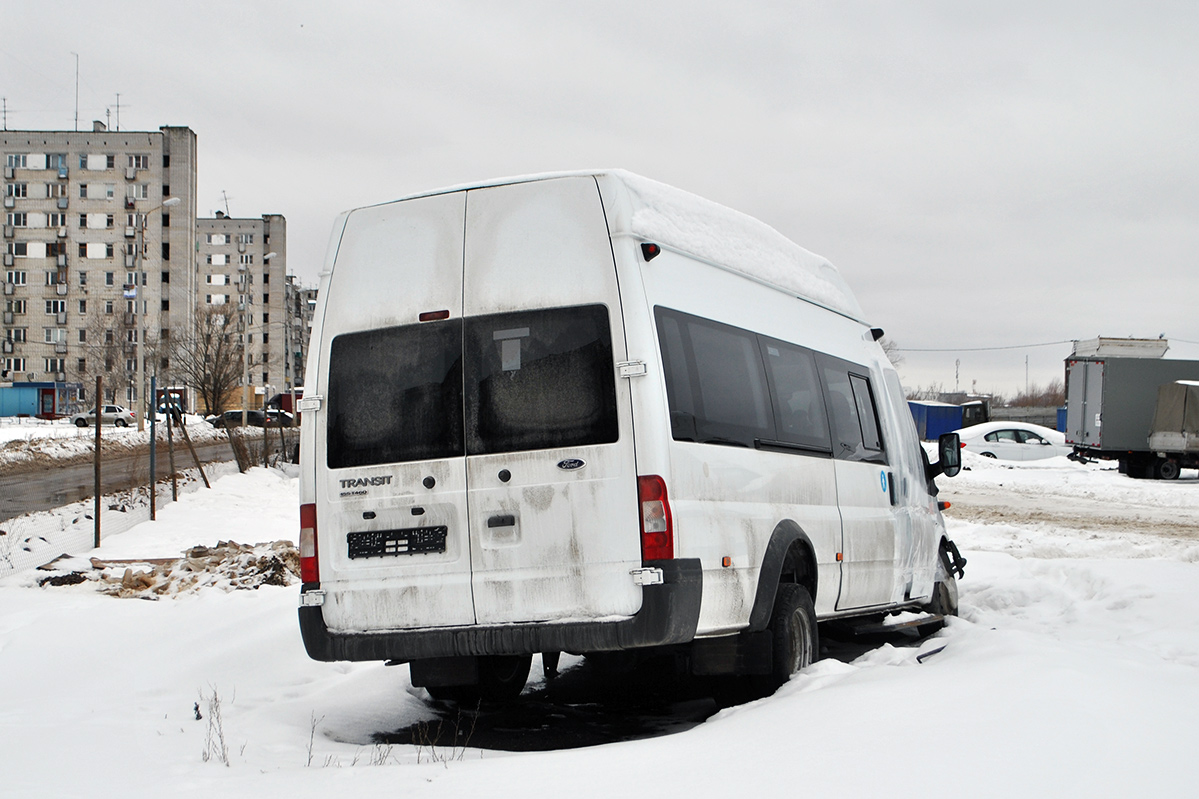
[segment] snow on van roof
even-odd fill
[[[801,247],[758,219],[693,194],[624,170],[610,170],[629,190],[635,205],[630,231],[632,235],[728,268],[860,321],[864,321],[864,313],[839,271],[827,260]]]
[[[458,185],[408,196],[403,199],[511,184],[580,176],[600,177],[611,176],[627,188],[634,207],[629,230],[613,230],[613,235],[625,234],[656,243],[664,247],[731,270],[866,324],[864,312],[838,270],[827,260],[799,246],[762,221],[694,194],[622,169],[600,169],[531,174]]]

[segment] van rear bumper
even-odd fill
[[[299,624],[305,648],[312,659],[320,661],[368,661],[379,660],[408,661],[439,657],[518,654],[558,651],[581,653],[621,650],[690,642],[697,629],[702,592],[702,571],[699,559],[649,561],[645,565],[663,569],[663,584],[643,587],[642,607],[633,617],[617,622],[544,623],[423,629],[368,633],[340,633],[327,629],[320,606],[299,607]]]

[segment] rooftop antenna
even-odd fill
[[[0,98],[3,102],[3,129],[7,131],[7,112],[6,97],[4,98]]]
[[[78,133],[78,110],[79,102],[78,98],[79,94],[79,57],[78,53],[71,52],[75,57],[76,62],[75,79],[75,109],[74,130]]]
[[[119,132],[120,130],[120,94],[118,91],[116,94],[116,131]]]
[[[222,198],[225,206],[225,210],[226,216],[231,216],[228,202],[229,198],[225,190],[221,190]]]
[[[112,111],[111,107],[106,107],[105,111],[106,119],[106,128],[111,128],[111,119]]]

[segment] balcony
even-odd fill
[[[57,283],[56,286],[56,294],[59,296],[66,296],[68,292],[68,287],[66,283]]]
[[[65,238],[67,235],[67,228],[64,226],[57,228],[57,236],[60,238]]]
[[[67,313],[64,311],[56,313],[56,323],[59,325],[63,325],[67,324]]]
[[[127,167],[125,171],[125,176],[126,180],[135,180],[137,176],[137,171],[136,167]]]
[[[125,253],[125,266],[130,269],[136,265],[136,255],[133,253]]]
[[[14,234],[14,227],[11,225],[5,225],[3,230],[4,238],[13,238]]]
[[[15,290],[15,284],[11,282],[6,282],[4,285],[4,295],[13,295]]]
[[[68,352],[68,344],[64,341],[60,341],[55,343],[55,350],[56,354],[64,354]]]
[[[5,196],[4,201],[4,208],[15,208],[15,197],[11,196]]]
[[[136,236],[137,232],[137,228],[133,226],[125,226],[125,238],[132,238]]]
[[[14,313],[11,311],[3,311],[3,323],[7,325],[13,324],[14,320]]]
[[[60,166],[58,169],[58,178],[61,180],[66,180],[69,176],[69,170],[67,166]]]
[[[14,352],[14,342],[6,339],[0,343],[0,350],[5,354],[10,354]]]
[[[14,255],[11,253],[5,253],[4,258],[4,264],[6,267],[10,267],[14,265]]]
[[[60,269],[67,267],[67,255],[64,253],[58,253],[56,257],[57,265]]]
[[[69,207],[69,198],[65,197],[58,197],[57,200],[57,208],[64,210]]]

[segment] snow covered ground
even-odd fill
[[[1192,750],[1199,737],[1199,559],[1192,536],[1159,523],[1171,515],[1193,524],[1199,508],[1199,480],[1132,481],[1103,466],[1078,466],[1062,459],[1010,467],[967,459],[970,470],[940,484],[955,506],[947,514],[952,534],[970,561],[961,587],[962,615],[936,636],[910,648],[883,645],[848,663],[826,659],[810,667],[769,698],[723,711],[687,732],[646,740],[564,751],[518,754],[375,745],[373,736],[435,715],[402,666],[312,663],[303,652],[296,624],[296,586],[239,591],[212,589],[154,601],[105,597],[91,584],[38,588],[34,570],[0,579],[0,796],[113,796],[135,790],[181,796],[329,797],[344,794],[414,796],[527,796],[534,792],[608,799],[633,793],[673,796],[782,795],[857,797],[1061,797],[1193,796],[1199,773]],[[105,559],[171,557],[196,544],[293,540],[298,525],[295,479],[280,471],[229,475],[161,510],[159,522],[142,524],[79,556]],[[1064,519],[1021,519],[1022,506],[1052,507],[1079,507]],[[1124,528],[1090,520],[1128,518]]]

